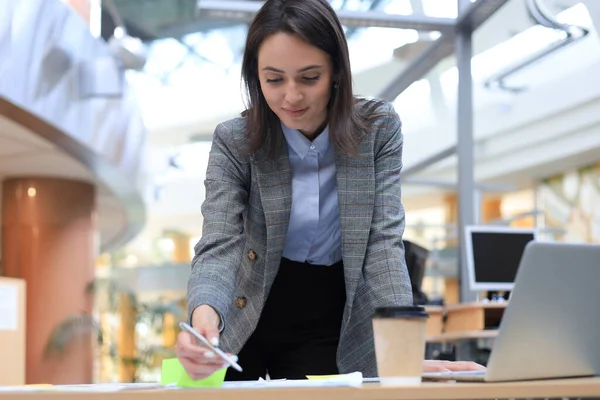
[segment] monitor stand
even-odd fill
[[[502,292],[498,291],[488,291],[485,296],[483,300],[485,302],[501,302],[508,301],[510,297],[510,291],[506,291]]]

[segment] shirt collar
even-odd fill
[[[310,150],[311,145],[314,145],[315,149],[313,150],[320,154],[324,154],[329,149],[330,145],[329,130],[328,125],[312,142],[303,135],[300,131],[289,128],[281,122],[281,127],[289,147],[303,159]]]

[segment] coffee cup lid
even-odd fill
[[[399,306],[397,307],[384,307],[376,308],[373,317],[376,318],[428,318],[429,316],[424,307],[418,306]]]

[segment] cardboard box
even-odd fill
[[[25,281],[20,279],[0,277],[0,385],[25,385],[26,335],[25,337],[26,289]]]

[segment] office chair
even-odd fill
[[[403,240],[405,251],[405,256],[407,268],[411,284],[413,295],[413,301],[415,305],[424,305],[429,303],[429,299],[427,298],[426,294],[422,292],[421,288],[425,270],[427,258],[429,254],[428,250],[418,245],[407,240]]]

